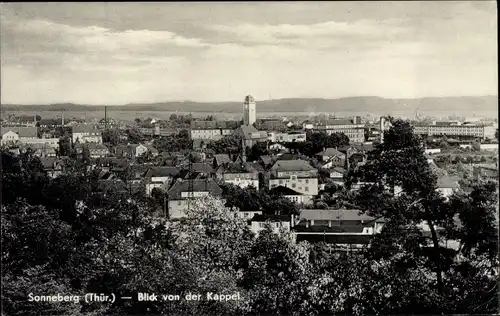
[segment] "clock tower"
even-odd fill
[[[247,95],[245,98],[243,106],[243,124],[246,126],[253,125],[256,121],[256,105],[255,100],[251,95]]]

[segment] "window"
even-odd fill
[[[309,190],[308,186],[305,186],[304,189],[307,193]]]
[[[296,184],[294,183],[292,183],[292,188],[296,188]]]
[[[279,180],[279,184],[283,184],[283,180]]]
[[[293,180],[297,180],[297,176],[295,175],[291,175],[290,179]]]
[[[249,214],[245,212],[244,214],[244,218],[246,218],[250,215]]]

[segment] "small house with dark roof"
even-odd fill
[[[262,131],[258,131],[254,126],[251,126],[241,125],[235,132],[243,137],[245,146],[250,147],[259,142],[266,142],[267,140],[267,132]]]
[[[179,175],[181,169],[174,167],[151,167],[144,173],[143,177],[146,182],[146,195],[149,196],[154,188],[159,188],[166,192],[169,188],[170,184],[175,177]]]
[[[199,179],[189,180],[177,179],[177,180],[168,191],[168,205],[170,218],[181,218],[185,216],[185,211],[195,203],[197,198],[205,197],[209,195],[214,196],[222,196],[222,190],[218,184],[212,179],[208,178],[206,179]]]
[[[90,157],[93,158],[102,158],[108,156],[109,156],[110,152],[108,148],[105,145],[97,143],[91,143],[87,145],[90,153]]]
[[[335,245],[336,248],[356,249],[368,245],[373,235],[380,232],[385,221],[383,218],[375,218],[363,214],[358,210],[301,210],[299,221],[294,223],[292,230],[296,236],[297,242],[305,240],[311,242],[324,242]]]
[[[263,155],[259,157],[259,161],[258,162],[266,169],[271,166],[273,162],[273,158],[271,156],[267,155]]]
[[[223,164],[227,163],[231,163],[232,161],[229,156],[228,154],[215,154],[214,157],[213,166],[216,170],[217,169]]]
[[[275,187],[270,190],[271,194],[285,197],[289,199],[293,202],[300,204],[307,204],[312,202],[312,198],[314,198],[310,195],[305,195],[302,193],[288,187],[287,187],[280,185],[276,187]]]
[[[273,231],[277,233],[281,230],[290,231],[291,226],[291,222],[293,217],[289,215],[273,215],[255,214],[250,222],[251,231],[257,235],[269,225]]]
[[[345,163],[346,155],[335,148],[333,148],[329,147],[318,153],[315,155],[318,157],[324,162],[331,162],[335,164],[337,166],[343,166]],[[336,157],[335,161],[332,160]]]

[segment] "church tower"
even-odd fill
[[[256,121],[256,105],[255,100],[251,95],[247,95],[245,98],[243,106],[243,124],[246,126],[253,125]]]

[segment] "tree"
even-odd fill
[[[471,148],[472,150],[477,152],[480,151],[481,147],[479,142],[475,141],[477,142],[472,143]]]
[[[61,137],[59,141],[59,155],[62,156],[69,156],[71,151],[71,140],[69,136],[65,135]]]
[[[118,145],[120,142],[120,133],[118,129],[108,129],[102,132],[102,138],[104,143],[108,143],[114,146]]]
[[[376,147],[369,155],[367,163],[356,171],[362,180],[371,184],[366,185],[352,198],[357,207],[377,218],[384,217],[386,222],[380,234],[375,235],[369,253],[371,260],[389,260],[384,275],[390,275],[392,279],[412,281],[417,283],[401,284],[393,288],[418,288],[426,291],[427,295],[416,300],[403,291],[395,294],[395,301],[383,300],[384,312],[395,313],[405,313],[409,312],[432,313],[452,312],[458,310],[453,298],[451,287],[466,288],[464,284],[456,285],[464,265],[464,255],[469,265],[478,265],[478,259],[488,263],[487,268],[497,263],[491,255],[492,249],[496,249],[497,231],[491,228],[494,222],[491,216],[496,199],[492,193],[496,190],[491,187],[474,190],[469,201],[459,194],[446,200],[437,193],[435,177],[424,160],[423,153],[418,140],[413,134],[409,125],[397,119],[390,130],[386,133],[385,142]],[[458,239],[462,245],[467,244],[475,250],[468,253],[466,246],[460,246],[458,251],[446,245],[452,240]],[[425,236],[422,232],[422,223],[426,223],[429,228],[430,237]],[[474,306],[487,305],[489,298],[485,291],[481,299],[482,303]],[[483,279],[483,286],[491,290],[491,277]],[[397,186],[402,187],[402,192],[396,195],[393,189]],[[425,271],[432,272],[433,278],[424,277]],[[462,229],[456,229],[457,215]],[[473,297],[465,293],[465,299],[471,302]],[[470,253],[478,254],[475,258],[467,257]],[[478,217],[473,219],[469,217],[472,213]],[[467,307],[470,314],[474,311],[471,307]],[[372,305],[377,309],[383,306]],[[487,260],[486,254],[491,254]]]
[[[264,142],[256,142],[247,152],[247,160],[250,161],[257,161],[261,156],[268,155],[270,154],[268,149],[267,148],[267,144]]]
[[[221,154],[225,153],[230,154],[236,154],[241,152],[242,146],[242,141],[243,139],[241,135],[235,133],[230,135],[225,136],[219,140],[211,142],[207,145],[207,148],[214,150],[216,154]]]
[[[266,191],[251,187],[248,187],[244,189],[238,186],[224,183],[220,187],[224,190],[222,195],[226,202],[225,206],[231,209],[237,209],[242,212],[250,212],[261,211],[265,214],[273,215],[291,215],[289,214],[299,215],[299,210],[297,204],[285,197],[272,195]]]

